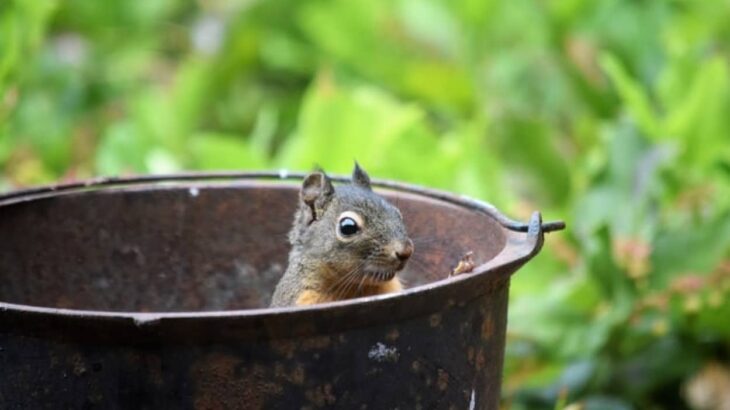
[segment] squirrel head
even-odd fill
[[[371,284],[392,279],[398,271],[402,270],[415,248],[408,235],[400,211],[372,190],[368,174],[355,162],[351,184],[334,187],[331,181],[323,171],[315,171],[305,177],[300,192],[300,203],[290,235],[294,253],[300,262],[322,274],[330,275],[329,280],[339,280],[363,284]]]

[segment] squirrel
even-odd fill
[[[414,250],[414,243],[409,237],[400,211],[372,190],[369,175],[355,162],[350,184],[334,187],[329,177],[321,170],[312,172],[304,178],[299,194],[299,203],[288,238],[292,247],[289,256],[288,267],[276,287],[271,302],[272,307],[301,306],[400,291],[403,287],[397,273],[403,269]]]

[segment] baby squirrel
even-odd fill
[[[396,273],[403,269],[414,250],[413,242],[408,236],[400,210],[372,191],[368,174],[355,162],[351,184],[334,187],[326,174],[320,170],[305,176],[299,195],[299,204],[289,236],[291,247],[287,269],[276,288],[271,302],[272,307],[313,304],[398,291],[402,289],[402,285]]]

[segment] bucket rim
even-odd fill
[[[379,305],[384,309],[399,303],[406,303],[419,295],[427,297],[449,288],[455,287],[472,292],[475,287],[482,286],[494,276],[502,276],[507,281],[512,273],[539,252],[542,246],[544,233],[562,230],[566,227],[563,221],[543,222],[540,212],[534,212],[529,222],[523,223],[508,218],[489,203],[465,196],[412,184],[382,179],[373,179],[371,183],[373,187],[411,194],[440,201],[482,214],[496,221],[505,231],[507,238],[504,248],[492,259],[475,267],[471,273],[459,275],[413,287],[393,294],[379,295],[298,307],[272,307],[233,310],[157,312],[141,312],[68,309],[0,302],[0,318],[10,314],[19,314],[28,319],[34,318],[77,320],[109,321],[126,323],[140,329],[162,324],[172,325],[176,322],[186,322],[204,319],[209,321],[238,319],[275,320],[320,315],[324,312],[334,311],[344,315],[348,310],[361,311]],[[0,194],[0,209],[17,204],[68,195],[136,187],[154,187],[162,183],[189,183],[215,181],[282,181],[301,180],[308,173],[283,170],[276,171],[197,172],[119,177],[104,177],[28,188]],[[336,182],[349,182],[349,177],[332,174],[331,179]]]

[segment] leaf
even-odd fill
[[[315,163],[335,172],[349,172],[355,159],[360,160],[370,171],[398,166],[388,160],[388,156],[399,157],[424,150],[435,152],[436,141],[423,127],[423,112],[413,105],[401,104],[380,90],[364,86],[351,89],[339,88],[326,74],[311,86],[304,100],[296,133],[283,149],[276,161],[283,166],[310,169]],[[396,145],[401,145],[398,149],[394,149]]]
[[[699,365],[699,352],[691,349],[677,337],[666,337],[657,340],[638,352],[629,356],[616,366],[616,371],[612,383],[617,384],[627,397],[640,397],[654,390],[657,386],[661,386],[668,382],[682,378]]]
[[[155,174],[165,174],[177,172],[180,172],[182,167],[177,159],[173,154],[166,150],[161,148],[153,148],[146,157],[145,164],[148,172]]]
[[[96,169],[99,174],[106,175],[114,175],[125,174],[131,172],[145,172],[148,170],[147,161],[147,157],[153,146],[150,139],[141,134],[136,126],[129,122],[119,122],[109,127],[104,134],[97,150],[96,159]]]
[[[10,125],[9,130],[11,134],[17,141],[30,145],[36,154],[38,154],[49,168],[59,172],[67,167],[71,155],[70,122],[63,111],[58,108],[56,103],[53,99],[53,95],[47,92],[37,91],[26,95],[19,103],[14,113],[13,121]]]
[[[656,139],[663,136],[660,121],[657,116],[648,95],[639,82],[632,78],[620,63],[616,57],[608,53],[604,53],[599,58],[600,65],[605,72],[612,81],[618,93],[632,117],[639,125],[644,133],[651,138]]]
[[[206,133],[198,133],[192,137],[189,144],[193,167],[205,170],[227,170],[260,169],[266,167],[266,159],[260,154],[254,151],[241,137],[225,134],[208,132]]]
[[[3,129],[2,125],[0,125],[0,169],[10,155],[14,147],[11,140],[9,135]]]
[[[673,104],[667,107],[669,112],[666,119],[666,128],[669,134],[682,142],[684,148],[683,157],[691,164],[706,167],[714,165],[723,155],[727,158],[730,153],[727,142],[727,136],[730,132],[730,122],[724,114],[730,110],[730,83],[728,79],[729,74],[726,62],[719,57],[700,62],[690,82],[689,88],[679,99],[671,100]],[[686,77],[680,80],[687,82]]]
[[[214,74],[209,62],[190,58],[183,66],[179,68],[171,101],[171,112],[174,116],[176,123],[174,127],[168,127],[174,132],[170,137],[175,143],[180,143],[186,139],[201,122],[202,117],[209,102],[211,84]]]
[[[523,118],[515,118],[510,121],[505,121],[505,126],[503,130],[496,132],[491,136],[504,159],[510,162],[513,170],[511,174],[513,185],[512,190],[520,190],[521,197],[530,199],[536,197],[544,198],[549,204],[558,205],[564,204],[570,196],[570,176],[565,157],[556,149],[546,124],[538,120]]]
[[[447,23],[453,19],[446,8],[424,2],[392,2],[376,0],[337,0],[327,3],[309,3],[301,11],[298,20],[302,29],[313,43],[330,59],[354,70],[362,76],[384,84],[392,89],[439,106],[464,110],[471,106],[474,96],[474,87],[467,70],[448,54],[456,51],[458,25]],[[413,22],[413,11],[433,21],[427,35],[423,28]]]
[[[724,211],[706,220],[696,223],[691,226],[681,226],[671,230],[663,230],[657,237],[652,255],[652,264],[655,272],[651,275],[653,285],[658,288],[665,288],[671,279],[678,273],[694,273],[707,274],[715,269],[723,259],[730,257],[730,212]]]

